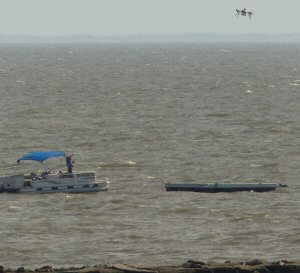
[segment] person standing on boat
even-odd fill
[[[68,173],[72,173],[72,170],[74,162],[72,158],[73,156],[73,154],[72,154],[68,156],[66,156],[66,164],[68,171]]]

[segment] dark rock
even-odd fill
[[[240,273],[254,273],[255,270],[252,269],[242,268],[237,271],[235,272]]]
[[[10,269],[12,268],[8,268],[3,271],[5,272],[15,272],[17,270]]]
[[[287,260],[281,260],[279,261],[278,261],[272,264],[283,265],[290,263],[294,263]]]
[[[73,267],[69,267],[65,268],[53,269],[54,272],[69,272],[73,271],[75,272],[79,270],[81,268]],[[40,269],[36,269],[35,271],[39,270]]]
[[[122,271],[126,273],[158,273],[158,272],[151,269],[146,268],[142,268],[125,264],[115,264],[111,266],[111,269],[116,269]]]
[[[185,268],[202,268],[203,265],[205,265],[205,263],[200,261],[189,260],[183,264],[182,267]]]
[[[159,267],[154,267],[153,269],[159,273],[214,273],[211,271],[197,271],[199,270],[203,270],[201,269],[185,268],[181,267],[169,266],[161,266]]]
[[[177,273],[180,268],[176,266],[159,266],[155,267],[152,269],[160,273],[167,273],[171,272],[173,273]]]
[[[254,273],[270,273],[270,271],[264,267],[260,267],[256,268],[253,272]]]
[[[215,272],[211,269],[207,268],[196,268],[195,270],[194,268],[194,273],[213,273]]]
[[[254,266],[255,265],[259,265],[263,264],[263,261],[258,259],[254,259],[254,260],[247,262],[244,264]]]
[[[97,266],[93,266],[95,267],[87,267],[77,272],[78,273],[122,273],[119,270],[108,268]]]
[[[280,262],[284,263],[285,264],[289,263],[289,261],[287,260],[281,260]]]
[[[72,267],[55,269],[50,266],[45,266],[35,269],[35,271],[25,269],[21,267],[17,269],[4,268],[3,266],[0,266],[0,273],[77,273],[300,273],[300,260],[289,261],[287,260],[282,260],[275,262],[263,262],[260,260],[255,260],[244,263],[229,261],[224,263],[212,262],[205,263],[197,261],[189,260],[181,266],[167,266],[145,267],[123,264],[115,264],[92,266],[76,267]]]
[[[225,266],[223,267],[221,267],[213,268],[213,272],[216,273],[235,273],[237,272],[235,267],[231,267]]]
[[[35,272],[53,272],[53,270],[52,266],[47,265],[40,268],[36,269],[35,268]]]
[[[270,273],[300,273],[300,264],[297,265],[295,264],[276,265],[272,264],[273,265],[266,265],[265,267],[268,269]]]

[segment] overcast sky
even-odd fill
[[[0,0],[0,35],[13,35],[17,34],[54,36],[69,35],[126,35],[156,33],[259,33],[265,32],[276,33],[283,33],[300,32],[300,0],[178,0]],[[251,21],[245,17],[235,17],[235,8],[247,8],[255,13]]]

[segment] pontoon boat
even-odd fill
[[[95,192],[108,190],[109,186],[109,182],[107,178],[97,181],[96,180],[96,173],[93,171],[86,171],[69,173],[60,171],[56,172],[47,169],[46,171],[38,173],[22,174],[11,175],[0,177],[0,192],[15,193],[54,193],[58,192],[75,193]],[[19,163],[25,160],[30,160],[39,162],[45,166],[44,161],[50,158],[57,157],[65,157],[65,153],[61,151],[37,151],[25,155],[16,161]]]

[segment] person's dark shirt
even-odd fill
[[[66,164],[68,168],[73,167],[73,164],[71,156],[67,156],[66,159]]]

